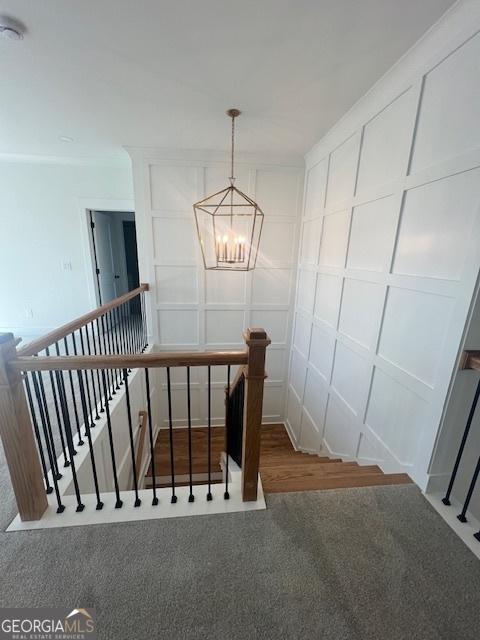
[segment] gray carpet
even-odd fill
[[[268,498],[268,511],[261,512],[5,534],[3,530],[15,513],[4,462],[1,466],[0,606],[40,606],[95,607],[97,614],[99,637],[120,640],[167,639],[198,640],[295,639],[478,640],[480,633],[480,564],[413,486],[384,487],[277,495]]]

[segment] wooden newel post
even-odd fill
[[[48,505],[42,473],[26,398],[20,373],[8,369],[8,362],[16,357],[16,345],[14,337],[11,333],[0,334],[0,433],[19,512],[20,518],[25,521],[40,519]]]
[[[266,348],[271,342],[266,333],[263,329],[254,329],[250,328],[244,335],[248,351],[248,361],[245,372],[244,426],[243,432],[242,455],[242,491],[243,501],[255,501],[257,497],[258,476],[259,466],[263,399],[264,381],[266,377],[265,370],[265,362]]]

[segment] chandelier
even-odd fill
[[[206,270],[224,270],[249,271],[255,268],[263,223],[264,215],[257,203],[235,186],[234,165],[235,119],[242,113],[237,109],[229,109],[226,113],[231,119],[231,173],[228,187],[198,202],[193,205],[198,236],[201,248],[204,266]]]

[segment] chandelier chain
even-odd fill
[[[231,173],[230,180],[234,180],[235,179],[234,172],[234,146],[235,124],[235,117],[236,116],[232,115],[231,139]]]

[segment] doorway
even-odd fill
[[[135,212],[127,212],[88,210],[93,267],[95,278],[95,293],[98,306],[105,304],[139,286],[139,275],[135,219]]]

